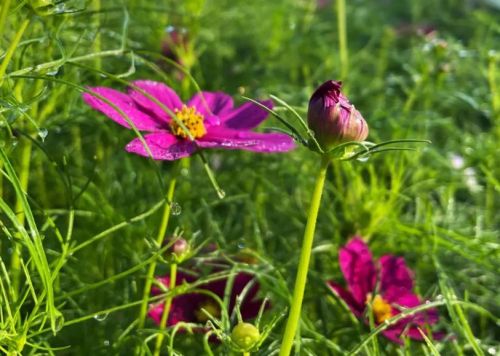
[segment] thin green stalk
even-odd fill
[[[291,303],[291,307],[279,355],[282,356],[289,356],[293,345],[300,318],[302,304],[311,254],[317,218],[318,214],[328,166],[330,162],[330,158],[325,155],[322,158],[320,169],[317,176],[310,207],[304,236],[295,284],[293,296]]]
[[[28,26],[30,21],[29,20],[25,20],[21,25],[12,42],[8,49],[2,62],[0,65],[0,86],[2,85],[3,81],[3,77],[7,68],[8,65],[24,33],[24,32]]]
[[[161,351],[161,347],[165,336],[162,330],[165,330],[172,302],[173,297],[169,294],[166,298],[164,307],[159,327],[159,333],[157,338],[155,347],[154,356],[159,356]],[[170,267],[170,281],[169,290],[173,290],[176,286],[177,272],[177,263],[172,263]]]
[[[167,229],[171,211],[171,205],[175,189],[176,181],[176,175],[170,181],[167,193],[165,206],[160,226],[156,240],[157,245],[161,246],[165,237],[165,234]],[[147,272],[143,294],[142,302],[139,315],[138,322],[138,328],[142,328],[144,325],[147,312],[148,303],[148,299],[153,281],[155,269],[156,269],[157,261],[155,258],[151,263]]]
[[[21,190],[27,194],[28,190],[29,178],[30,174],[32,150],[32,140],[23,140],[21,147],[20,170],[19,178]],[[11,262],[12,284],[13,291],[16,293],[15,297],[17,298],[20,282],[21,262],[22,244],[15,244],[12,255]],[[19,196],[15,204],[15,210],[20,225],[24,226],[25,220],[25,214],[22,200]],[[30,110],[30,114],[32,117],[36,117],[38,112],[38,103],[34,103]],[[35,92],[41,89],[42,83],[41,81],[36,81],[35,88]]]
[[[6,23],[6,20],[10,5],[11,0],[4,0],[3,6],[2,4],[0,7],[0,33],[4,33],[4,27]]]
[[[94,53],[98,53],[101,52],[101,47],[100,22],[101,0],[93,0],[93,7],[96,14],[93,21],[94,28],[96,29],[96,36],[93,43]],[[95,68],[99,70],[102,68],[102,58],[100,57],[95,57],[94,62]]]
[[[339,47],[341,70],[341,78],[343,79],[347,78],[348,72],[348,55],[347,40],[346,17],[346,5],[345,0],[337,0],[336,4],[337,6],[337,11],[338,33]]]

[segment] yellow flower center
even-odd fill
[[[370,295],[368,298],[367,303],[371,303],[372,310],[374,314],[377,323],[381,323],[388,319],[392,317],[392,309],[390,304],[379,295],[377,295],[372,299]]]
[[[211,300],[207,300],[200,304],[199,308],[194,313],[198,322],[203,323],[207,322],[209,319],[209,315],[210,315],[215,318],[219,318],[221,314],[221,310],[220,307],[215,301]]]
[[[202,137],[206,134],[206,130],[204,124],[204,117],[197,111],[195,107],[190,107],[183,105],[181,109],[176,109],[174,110],[176,117],[178,121],[174,120],[170,123],[170,128],[173,134],[180,137],[185,138],[190,138],[190,136],[195,139]],[[185,128],[184,128],[177,122],[179,121],[183,124]]]

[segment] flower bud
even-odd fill
[[[309,102],[308,115],[308,126],[314,133],[317,141],[324,150],[329,150],[334,146],[345,142],[354,141],[364,141],[368,135],[368,125],[362,116],[341,92],[342,82],[329,80],[316,89]]]
[[[189,244],[186,240],[182,238],[178,238],[174,243],[172,247],[172,253],[179,257],[189,252],[190,248]]]
[[[241,322],[233,328],[231,335],[231,340],[239,347],[244,350],[249,350],[259,341],[260,337],[260,333],[257,327],[249,323]]]
[[[168,259],[172,262],[177,263],[181,263],[187,259],[191,256],[191,248],[190,243],[183,238],[174,236],[173,237],[167,238],[164,242],[164,244],[171,244],[167,251]],[[172,243],[173,239],[175,241]]]

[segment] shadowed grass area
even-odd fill
[[[256,274],[262,296],[267,296],[272,306],[263,313],[263,325],[286,312],[291,296],[302,238],[319,159],[303,147],[286,154],[258,155],[240,151],[205,151],[204,156],[225,196],[220,200],[198,155],[184,161],[178,168],[171,162],[153,161],[125,152],[123,148],[135,135],[85,105],[81,97],[90,85],[123,89],[135,79],[149,79],[168,83],[185,101],[199,90],[226,91],[241,105],[243,97],[262,99],[275,95],[306,117],[308,100],[315,87],[327,79],[343,80],[348,97],[370,125],[370,141],[379,142],[396,139],[429,139],[431,145],[411,145],[416,151],[388,152],[349,162],[336,161],[329,167],[316,232],[300,328],[302,338],[297,351],[300,355],[393,354],[493,355],[499,352],[499,291],[500,127],[500,9],[496,1],[395,1],[387,0],[346,2],[345,13],[337,12],[340,1],[279,1],[205,0],[165,1],[35,0],[19,2],[6,0],[0,4],[0,351],[6,354],[152,354],[158,329],[149,319],[143,328],[137,325],[147,270],[155,262],[157,274],[168,275],[170,266],[164,250],[156,241],[165,203],[173,207],[166,236],[181,232],[194,248],[204,245],[191,262],[201,269],[211,260],[227,260],[234,270]],[[365,237],[375,255],[392,254],[403,256],[415,274],[416,291],[440,310],[440,320],[434,331],[443,331],[449,336],[444,340],[408,341],[400,347],[379,336],[379,331],[356,319],[325,285],[326,280],[342,281],[337,251],[355,234]],[[233,354],[226,344],[204,343],[202,334],[168,330],[163,345],[164,354]],[[174,49],[188,76],[170,59],[162,58],[162,47],[173,28],[183,33],[189,44]],[[285,322],[280,319],[255,355],[269,355],[279,350]],[[296,118],[284,107],[276,104],[275,110],[297,127]],[[177,174],[177,185],[172,201],[165,202],[169,182]],[[187,290],[185,285],[153,298],[152,302]],[[339,19],[346,21],[345,47],[339,31]],[[270,117],[263,126],[284,128],[278,120]],[[180,264],[180,271],[189,271],[189,264]],[[210,280],[210,275],[203,276],[199,283]]]

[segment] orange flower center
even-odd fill
[[[390,304],[379,295],[377,295],[372,299],[371,294],[367,299],[367,303],[371,303],[371,307],[377,323],[381,323],[388,319],[392,317],[392,308]]]
[[[197,111],[195,107],[190,107],[183,105],[181,109],[175,109],[176,120],[172,120],[170,124],[170,128],[173,134],[179,137],[186,138],[192,138],[194,139],[203,137],[206,133],[206,129],[204,125],[204,117]]]
[[[207,300],[207,301],[202,302],[199,306],[198,310],[195,311],[195,315],[198,322],[203,323],[207,322],[210,318],[209,315],[215,318],[219,318],[221,314],[221,310],[220,307],[215,301],[211,300]]]

